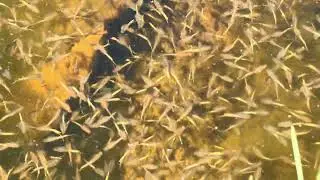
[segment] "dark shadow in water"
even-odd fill
[[[131,9],[126,9],[121,12],[119,17],[115,19],[108,21],[104,22],[105,29],[108,33],[103,35],[99,43],[103,45],[109,44],[105,48],[106,52],[109,54],[112,59],[110,59],[100,51],[96,51],[93,58],[92,67],[92,71],[88,80],[88,84],[90,85],[95,83],[105,76],[111,76],[115,67],[115,64],[119,65],[124,64],[125,60],[132,56],[130,50],[126,47],[111,39],[113,37],[118,38],[120,34],[122,25],[127,24],[135,18],[135,12]]]
[[[121,27],[126,24],[135,19],[136,12],[134,10],[127,8],[129,9],[122,10],[119,17],[114,19],[110,20],[104,22],[104,28],[108,33],[103,35],[100,41],[100,45],[106,45],[105,50],[112,59],[109,58],[100,51],[96,51],[93,58],[92,67],[92,71],[89,78],[87,82],[89,86],[97,82],[103,78],[107,76],[113,76],[116,65],[122,65],[126,63],[126,60],[132,57],[132,53],[140,53],[152,50],[151,49],[146,40],[143,39],[136,34],[128,32],[121,33]],[[132,51],[127,47],[110,38],[118,38],[121,36],[125,36],[129,41],[130,47]],[[126,78],[130,78],[134,70],[130,67],[126,67],[120,72],[124,74]],[[148,5],[143,5],[140,10],[142,14],[150,9]],[[137,23],[135,22],[130,25],[131,29],[137,30],[138,28]],[[110,83],[106,86],[111,88],[113,85]]]

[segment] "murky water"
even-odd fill
[[[292,125],[296,128],[305,179],[314,179],[319,171],[320,147],[319,125],[320,107],[319,97],[320,51],[320,5],[315,1],[194,1],[160,1],[152,2],[146,1],[141,5],[130,5],[133,10],[112,22],[106,20],[108,33],[101,38],[105,19],[114,19],[124,1],[75,0],[61,1],[19,1],[3,0],[0,5],[0,77],[4,82],[0,88],[0,164],[2,168],[0,175],[3,179],[6,171],[13,179],[23,178],[32,179],[72,179],[140,179],[297,179],[295,163],[292,150],[290,129]],[[135,8],[139,8],[144,21],[135,16],[129,15]],[[99,42],[109,43],[104,49],[111,57],[103,55]],[[96,77],[88,84],[84,83],[90,72]],[[111,58],[117,65],[115,69],[108,69],[105,65],[112,66]],[[103,58],[93,52],[100,48]],[[49,143],[48,137],[61,137]],[[132,25],[127,27],[123,25],[125,21]],[[111,83],[106,75],[112,74]],[[120,30],[114,27],[122,23]],[[98,125],[99,120],[106,120]]]

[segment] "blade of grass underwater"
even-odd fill
[[[295,126],[291,126],[291,139],[293,151],[294,158],[297,174],[297,176],[298,180],[304,180],[303,171],[302,167],[301,158],[299,150],[297,137],[296,135],[296,131],[294,127]]]

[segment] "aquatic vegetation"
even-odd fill
[[[148,179],[295,179],[312,179],[319,176],[319,123],[317,119],[319,112],[319,85],[320,65],[317,61],[319,50],[320,7],[316,1],[261,1],[257,0],[235,1],[184,0],[90,1],[24,1],[0,2],[0,8],[6,10],[0,13],[1,54],[0,73],[0,168],[0,178],[39,179]]]

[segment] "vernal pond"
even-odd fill
[[[316,0],[264,0],[64,0],[1,0],[0,5],[0,179],[145,179],[149,180],[164,179],[245,179],[249,180],[268,179],[291,180],[320,179],[320,67],[320,3]]]

